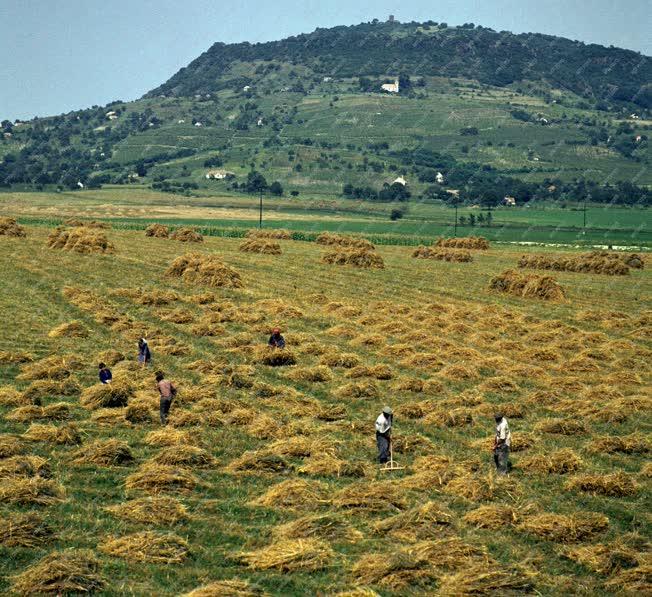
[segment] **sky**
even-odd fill
[[[162,83],[216,42],[270,41],[324,27],[356,24],[374,19],[385,20],[391,13],[401,22],[431,20],[456,25],[471,22],[498,30],[546,33],[593,43],[627,48],[652,55],[652,4],[647,0],[449,0],[371,0],[355,2],[349,0],[257,1],[249,0],[227,3],[205,0],[16,0],[0,0],[0,120],[11,120],[59,114],[116,100],[133,100]]]

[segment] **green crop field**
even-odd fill
[[[119,227],[161,221],[235,226],[255,225],[255,198],[177,197],[144,189],[107,189],[67,194],[1,194],[0,212],[26,222],[24,239],[0,236],[1,307],[5,323],[0,341],[0,594],[33,594],[56,576],[51,561],[77,576],[80,589],[96,589],[100,594],[179,595],[216,582],[204,595],[574,594],[644,594],[650,591],[649,451],[652,314],[650,263],[625,275],[519,270],[520,275],[552,275],[564,291],[562,301],[523,298],[489,289],[491,278],[516,266],[521,254],[577,256],[577,250],[492,244],[488,250],[470,250],[472,262],[458,263],[412,258],[412,247],[379,245],[383,270],[326,264],[321,257],[333,247],[280,239],[281,255],[241,253],[241,239],[205,236],[203,243],[185,243]],[[401,236],[424,233],[426,221],[444,217],[442,209],[418,204],[405,221],[390,224],[386,214],[362,214],[342,200],[321,215],[284,200],[266,224],[301,230],[332,229]],[[53,222],[73,215],[112,221],[113,229],[101,230],[115,252],[82,254],[46,246]],[[206,278],[166,276],[170,263],[190,251],[219,258],[240,276],[241,287],[210,286]],[[375,463],[374,420],[387,403],[395,410],[394,456],[405,469],[382,474]],[[578,226],[576,210],[495,211],[495,221],[516,226]],[[507,414],[513,435],[511,475],[496,476],[490,451],[496,410]],[[154,371],[161,368],[179,388],[167,428],[159,426]],[[602,231],[618,221],[614,239],[637,227],[647,212],[615,210],[606,217],[591,209],[591,225]],[[271,327],[281,326],[293,365],[268,366],[265,344]],[[116,406],[107,407],[107,389],[95,386],[99,359],[112,363]],[[137,339],[148,337],[154,361],[146,370],[135,363]],[[235,274],[217,267],[213,283]]]

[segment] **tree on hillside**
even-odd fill
[[[399,88],[401,92],[406,91],[410,89],[412,85],[411,83],[409,74],[405,72],[399,73]]]
[[[245,189],[248,193],[256,193],[267,190],[268,186],[267,182],[265,178],[259,171],[252,170],[248,173]]]
[[[283,195],[283,188],[280,182],[279,181],[275,181],[270,185],[269,190],[272,195],[281,196]]]

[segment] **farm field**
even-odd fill
[[[184,243],[117,228],[104,231],[115,252],[85,255],[46,247],[51,228],[43,221],[20,238],[0,237],[1,306],[5,321],[0,342],[0,593],[32,593],[50,573],[38,562],[49,556],[79,573],[83,584],[104,594],[179,595],[212,583],[224,583],[201,595],[577,594],[592,595],[650,592],[650,396],[652,361],[652,279],[649,266],[619,275],[519,270],[556,278],[566,296],[559,302],[520,298],[488,289],[492,277],[517,266],[519,256],[556,250],[493,245],[487,250],[470,250],[472,262],[459,263],[413,258],[411,247],[379,246],[384,269],[364,269],[321,262],[331,246],[280,239],[281,255],[241,253],[242,239],[206,237],[202,243]],[[192,252],[219,257],[235,271],[236,288],[211,287],[194,278],[165,275],[174,259]],[[395,410],[394,451],[404,470],[380,474],[375,464],[374,420],[387,403]],[[513,435],[511,475],[495,475],[491,449],[495,411],[506,413]],[[167,428],[160,427],[154,373],[161,368],[179,388]],[[103,192],[74,194],[80,202],[64,214],[116,218]],[[269,366],[264,345],[272,327],[281,326],[295,364]],[[95,387],[99,360],[112,364],[117,406],[102,408],[102,389]],[[57,206],[55,196],[32,195],[16,215],[37,218],[39,207]],[[154,355],[151,369],[136,365],[136,341],[147,336]],[[177,222],[210,208],[192,204]],[[2,213],[17,198],[0,194]],[[148,213],[121,215],[147,222]],[[161,194],[161,208],[175,199]]]

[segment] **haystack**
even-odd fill
[[[59,421],[69,419],[71,416],[69,403],[63,402],[59,402],[44,407],[33,405],[18,407],[14,409],[5,415],[5,419],[12,421],[27,422],[37,420],[52,420]]]
[[[171,240],[176,240],[182,242],[189,242],[198,243],[203,242],[203,236],[199,232],[192,228],[188,227],[182,227],[175,230],[170,236]]]
[[[382,519],[374,524],[373,529],[374,533],[383,535],[390,533],[393,537],[410,542],[439,537],[452,527],[454,520],[452,513],[433,501],[428,501],[421,505],[412,508],[394,516]]]
[[[14,386],[0,386],[0,405],[5,406],[18,406],[37,405],[41,405],[41,396],[34,397],[30,396],[25,396],[23,392],[18,391]]]
[[[483,505],[475,509],[468,512],[463,518],[464,522],[478,528],[483,528],[493,530],[503,529],[509,525],[513,525],[519,521],[519,517],[516,510],[507,506],[488,504],[490,505]]]
[[[439,238],[437,241],[435,246],[440,247],[452,248],[475,249],[486,250],[490,248],[489,242],[483,237],[479,237],[469,236],[471,237],[449,238]]]
[[[199,479],[190,471],[180,467],[150,463],[146,463],[139,468],[136,472],[128,476],[125,481],[125,486],[127,490],[142,490],[152,493],[156,493],[167,490],[190,491],[200,484]]]
[[[369,241],[365,239],[357,237],[336,234],[328,232],[322,232],[316,239],[316,243],[324,245],[338,245],[344,247],[351,247],[360,249],[364,249],[372,251],[375,249],[374,245]]]
[[[149,432],[145,437],[145,443],[150,446],[158,446],[162,447],[169,446],[173,446],[178,444],[197,445],[200,443],[200,438],[194,433],[168,427],[166,427],[161,429]]]
[[[409,587],[417,588],[422,585],[428,586],[437,576],[436,572],[426,561],[415,559],[401,549],[389,553],[364,555],[353,566],[351,573],[354,583],[364,585],[376,585],[387,589],[395,593],[402,593]]]
[[[263,472],[275,473],[289,471],[292,467],[285,459],[278,455],[269,453],[265,451],[248,451],[243,454],[229,463],[225,470],[231,473],[250,473],[255,474]]]
[[[18,380],[25,380],[29,381],[45,379],[60,380],[67,378],[76,370],[83,366],[79,358],[72,355],[67,355],[63,356],[53,355],[25,365],[21,366],[21,372],[17,377]]]
[[[344,265],[349,265],[360,268],[384,269],[384,262],[381,256],[373,250],[366,249],[362,248],[358,249],[348,249],[342,248],[325,253],[322,257],[322,262],[329,264]]]
[[[292,239],[292,235],[289,230],[285,229],[249,229],[246,234],[246,238],[251,239],[269,239],[290,240]]]
[[[111,538],[98,545],[98,549],[106,554],[125,559],[131,562],[142,562],[162,564],[173,564],[183,562],[190,554],[188,543],[180,537],[171,533],[162,533],[151,531],[141,531],[124,536]]]
[[[42,399],[47,398],[61,396],[72,396],[80,392],[81,388],[78,382],[73,378],[67,378],[62,380],[51,380],[47,379],[34,381],[22,392],[21,396],[24,404],[29,404],[40,405]]]
[[[344,541],[353,543],[363,538],[362,534],[351,526],[343,517],[331,513],[320,515],[310,515],[302,517],[276,527],[272,528],[272,535],[276,538],[281,540],[286,539],[306,539],[313,538],[332,541]]]
[[[214,287],[241,288],[243,285],[240,274],[234,269],[225,264],[218,256],[198,253],[189,253],[174,260],[166,272],[167,277],[179,277],[188,284],[202,284]]]
[[[84,593],[92,593],[104,588],[105,582],[100,573],[100,564],[92,551],[77,549],[68,549],[61,551],[55,551],[49,554],[19,574],[13,577],[11,588],[13,592],[23,595],[34,595],[49,594],[62,595]]]
[[[635,480],[629,475],[621,471],[609,474],[581,475],[573,477],[566,482],[564,488],[570,491],[583,491],[589,493],[613,497],[621,497],[634,495],[638,492],[639,487]]]
[[[264,597],[268,594],[264,590],[249,583],[249,581],[237,579],[224,580],[213,582],[209,584],[201,586],[182,596],[183,597]]]
[[[372,512],[401,511],[407,508],[407,502],[405,492],[398,486],[390,482],[372,482],[360,481],[342,488],[333,495],[332,504],[335,508],[347,510],[363,510]]]
[[[538,421],[534,426],[536,432],[554,434],[571,436],[585,434],[589,431],[583,421],[575,419],[549,418]]]
[[[103,362],[109,367],[113,366],[122,361],[125,360],[125,355],[119,351],[112,349],[108,349],[101,352],[96,355],[96,361],[99,363]]]
[[[80,404],[86,408],[91,409],[122,407],[126,406],[135,392],[135,387],[132,382],[125,378],[116,376],[110,384],[96,384],[85,389],[80,396]]]
[[[464,567],[461,571],[444,575],[439,578],[439,587],[438,594],[442,596],[458,597],[462,595],[489,595],[526,594],[531,592],[534,587],[534,574],[525,572],[517,568],[506,568],[490,563],[476,563]]]
[[[274,241],[261,238],[254,239],[246,239],[239,247],[239,251],[246,253],[254,253],[272,255],[279,255],[282,253],[280,244]]]
[[[175,498],[167,496],[154,496],[130,500],[111,506],[104,508],[110,513],[118,518],[134,523],[141,524],[150,524],[160,526],[174,525],[180,522],[186,522],[189,518],[189,514],[185,506]]]
[[[127,442],[113,438],[105,440],[97,440],[91,443],[85,445],[74,453],[74,463],[85,465],[110,466],[119,466],[131,464],[135,459]]]
[[[22,364],[34,361],[34,355],[25,351],[20,350],[16,351],[12,351],[0,350],[0,364],[5,365]]]
[[[566,448],[546,454],[536,454],[519,461],[519,468],[527,473],[550,474],[567,474],[579,470],[584,465],[582,460],[571,448]]]
[[[333,380],[333,375],[328,367],[322,365],[318,365],[313,367],[297,367],[290,370],[287,376],[290,379],[297,382],[308,382],[312,383],[319,382],[327,382]]]
[[[188,466],[194,468],[206,468],[216,466],[217,461],[210,453],[203,449],[195,446],[182,444],[177,444],[164,449],[153,458],[153,462],[165,465],[175,465]]]
[[[110,224],[94,220],[84,220],[77,218],[67,218],[64,222],[65,226],[78,227],[84,226],[90,228],[109,229],[111,228]]]
[[[298,472],[302,474],[329,477],[360,477],[371,476],[372,472],[368,463],[361,461],[350,461],[341,459],[331,454],[324,453],[320,454],[318,453],[306,460],[303,465],[299,467]]]
[[[346,372],[345,377],[355,379],[365,377],[369,377],[380,380],[387,380],[392,379],[393,373],[392,368],[385,364],[378,364],[373,366],[365,366],[361,365],[350,369]]]
[[[50,424],[32,424],[23,435],[25,439],[33,441],[38,441],[64,445],[71,445],[80,444],[82,440],[80,432],[74,424],[66,424],[61,426],[57,426]]]
[[[306,508],[311,509],[328,503],[328,486],[324,483],[317,481],[309,481],[301,479],[288,479],[270,488],[261,496],[250,502],[249,505],[266,507],[271,508]]]
[[[50,248],[67,250],[76,252],[81,254],[102,253],[102,254],[115,253],[115,246],[108,239],[105,233],[99,229],[83,226],[70,229],[58,227],[48,235],[48,245]]]
[[[145,235],[148,237],[163,238],[169,238],[169,227],[158,223],[154,223],[149,225],[148,225],[145,231]]]
[[[473,261],[473,257],[468,251],[450,250],[445,250],[432,247],[420,246],[412,252],[412,258],[427,259],[431,259],[450,262],[456,262],[461,263]]]
[[[627,435],[617,435],[601,436],[591,441],[587,446],[588,451],[595,454],[611,454],[615,453],[632,454],[646,454],[650,452],[650,439],[642,433],[637,432]]]
[[[54,481],[35,476],[30,478],[22,477],[10,477],[0,480],[0,502],[7,504],[12,504],[27,505],[31,504],[40,505],[47,505],[63,501],[65,493],[64,488]]]
[[[21,237],[26,237],[26,232],[24,227],[18,224],[14,218],[6,217],[0,217],[0,236]]]
[[[13,547],[36,548],[53,538],[53,530],[45,521],[42,516],[36,513],[29,512],[27,513],[8,515],[0,521],[0,545],[7,547]]]
[[[518,525],[518,529],[522,531],[550,541],[565,543],[571,543],[590,538],[606,530],[609,525],[609,518],[602,514],[591,512],[578,512],[571,515],[564,515],[548,513],[527,517]]]
[[[0,459],[6,458],[24,453],[27,447],[25,443],[20,436],[8,434],[0,434]]]
[[[340,386],[334,391],[334,395],[339,398],[370,399],[378,398],[380,395],[380,391],[378,385],[372,381],[363,381],[359,382],[353,382]]]
[[[8,458],[0,460],[0,479],[15,477],[35,477],[50,478],[51,472],[49,461],[39,456],[31,455],[15,455]]]
[[[532,274],[520,274],[513,270],[508,270],[491,279],[489,288],[495,290],[524,298],[534,298],[551,301],[561,301],[565,299],[565,293],[563,289],[555,279],[549,276],[540,276]]]
[[[275,569],[283,572],[310,571],[325,569],[333,564],[336,555],[327,542],[317,539],[290,539],[278,541],[267,547],[252,551],[238,554],[238,558],[245,563],[252,569],[257,570]]]
[[[266,347],[261,347],[255,352],[254,359],[255,361],[261,364],[273,367],[284,366],[288,366],[296,364],[296,357],[292,350],[286,348],[284,349],[278,349]]]
[[[638,550],[645,550],[649,553],[649,543],[641,536],[634,533],[629,533],[621,536],[609,544],[594,543],[589,545],[575,546],[566,548],[561,551],[561,555],[580,564],[593,571],[603,575],[612,574],[623,569],[633,568],[640,565],[644,565],[645,556]]]
[[[84,338],[88,337],[89,333],[88,329],[82,325],[79,321],[74,321],[62,324],[54,328],[48,332],[48,337],[53,338],[67,337],[72,338]]]

